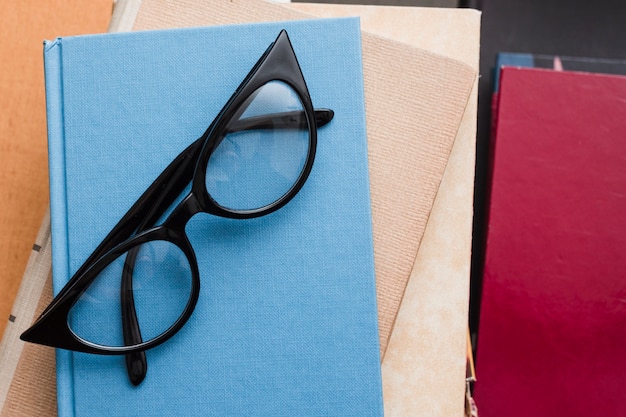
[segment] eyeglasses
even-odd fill
[[[328,109],[314,109],[300,68],[287,33],[284,29],[261,57],[201,137],[180,153],[141,196],[77,271],[32,326],[21,335],[21,340],[75,351],[108,355],[125,354],[129,378],[136,385],[143,381],[147,368],[145,351],[166,341],[179,331],[191,315],[198,300],[200,281],[196,256],[184,228],[195,214],[202,212],[233,219],[248,219],[272,213],[287,204],[301,189],[308,177],[315,157],[318,127],[331,121],[335,113]],[[191,190],[176,206],[172,207],[191,183]]]

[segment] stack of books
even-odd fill
[[[476,96],[479,14],[474,11],[300,4],[282,6],[251,0],[117,2],[109,31],[137,31],[131,34],[60,38],[45,45],[50,153],[52,248],[46,219],[38,237],[0,351],[10,377],[2,387],[3,413],[48,414],[57,407],[59,415],[157,415],[165,413],[192,415],[352,415],[463,414]],[[186,228],[197,255],[202,287],[195,313],[172,339],[147,352],[148,373],[137,387],[125,377],[124,356],[102,356],[61,350],[56,351],[56,387],[52,349],[17,340],[53,297],[59,291],[128,208],[180,151],[203,133],[245,75],[283,28],[288,32],[314,107],[330,107],[335,114],[331,123],[317,129],[317,154],[306,184],[286,206],[266,216],[244,221],[199,215]],[[420,33],[393,34],[399,18],[410,28],[422,21]],[[84,310],[72,322],[92,313]],[[54,278],[49,277],[51,258]]]

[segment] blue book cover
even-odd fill
[[[308,179],[294,199],[272,214],[252,219],[229,219],[202,213],[195,215],[185,229],[196,255],[201,283],[197,307],[183,328],[170,339],[146,352],[148,369],[144,382],[135,387],[129,380],[123,355],[108,356],[56,350],[59,416],[166,416],[380,416],[383,410],[380,368],[359,21],[351,18],[153,31],[60,38],[44,45],[49,142],[54,291],[56,295],[116,223],[173,159],[205,131],[237,88],[282,29],[287,30],[315,108],[331,108],[335,119],[318,130],[317,155]],[[154,308],[156,316],[170,300],[165,295]]]

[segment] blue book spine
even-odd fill
[[[67,212],[65,154],[64,115],[63,91],[62,46],[61,38],[53,41],[45,41],[44,46],[45,80],[48,142],[48,153],[50,193],[56,197],[50,201],[51,221],[52,249],[55,260],[52,265],[53,276],[66,276],[68,272],[68,257]],[[73,372],[69,371],[72,366],[71,352],[56,349],[57,375],[57,393],[58,413],[59,417],[70,417],[74,415],[73,380]],[[62,280],[53,280],[53,294],[57,294],[63,286]]]

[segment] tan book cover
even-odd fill
[[[391,231],[403,235],[390,251],[400,253],[384,256],[377,250],[377,266],[381,260],[394,261],[389,268],[399,276],[393,285],[399,288],[395,297],[381,298],[396,303],[382,312],[390,317],[386,333],[381,330],[381,343],[389,341],[383,365],[385,411],[387,415],[414,415],[418,412],[430,415],[458,415],[462,414],[465,368],[465,344],[471,231],[476,94],[474,85],[478,58],[479,14],[475,11],[361,6],[340,6],[293,4],[289,6],[322,16],[361,14],[363,29],[455,58],[468,64],[459,66],[459,62],[420,51],[412,51],[402,64],[410,66],[422,53],[436,64],[428,70],[439,69],[452,78],[465,75],[465,93],[456,97],[459,101],[452,114],[438,115],[424,114],[425,118],[436,119],[434,125],[428,125],[423,129],[439,140],[443,129],[447,140],[439,170],[434,176],[435,187],[424,214],[407,220],[401,217],[390,224]],[[28,384],[35,375],[44,375],[43,382],[54,379],[51,349],[27,346],[17,368],[15,380],[26,379],[21,389],[34,389]],[[373,162],[372,175],[387,173],[395,175],[400,170],[409,168],[409,174],[394,191],[419,195],[419,187],[411,169],[417,162],[409,152],[405,160],[392,160],[405,155],[394,154],[382,157],[389,165]],[[158,14],[158,7],[164,7],[162,16],[182,5],[175,2],[167,5],[144,1],[141,11],[137,1],[119,1],[112,25],[122,29],[132,24],[138,11],[137,29],[147,9]],[[419,89],[429,74],[421,79],[411,78],[417,69],[404,71],[399,64],[394,79],[403,76],[410,80],[402,87],[408,91],[432,92],[432,85]],[[237,19],[236,10],[231,2],[210,10],[221,19]],[[372,37],[374,43],[392,45],[386,54],[398,50],[401,58],[406,46]],[[5,404],[19,404],[24,393],[13,388]],[[395,202],[386,202],[378,212],[378,225],[386,223],[383,217]],[[403,205],[409,212],[425,203],[410,199]],[[264,13],[273,13],[267,20],[276,19],[276,6],[263,5]],[[378,249],[394,235],[379,234],[376,245]],[[398,144],[379,139],[381,152]],[[409,143],[417,138],[403,131],[402,140]],[[54,402],[54,389],[48,386],[47,400]],[[368,100],[368,129],[372,133],[370,117],[372,106]],[[394,35],[393,29],[403,25],[408,29]],[[447,122],[436,124],[439,117],[449,117]],[[450,82],[462,91],[463,83]],[[391,91],[382,87],[377,94]],[[381,106],[382,117],[386,115],[385,106]],[[43,297],[48,300],[51,295],[48,290]],[[417,25],[421,30],[407,30]],[[397,263],[398,255],[404,262]],[[0,360],[3,351],[0,345]]]

